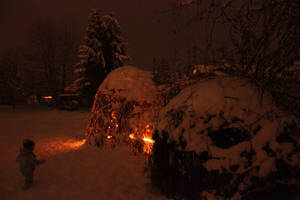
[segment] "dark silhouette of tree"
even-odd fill
[[[59,70],[58,59],[59,37],[58,30],[56,26],[50,21],[39,21],[33,25],[30,36],[31,51],[31,55],[28,56],[32,65],[36,70],[37,74],[36,78],[41,80],[41,82],[44,87],[41,92],[51,94],[54,98],[58,95],[59,91],[59,75],[58,77]]]
[[[23,71],[21,63],[21,53],[13,49],[10,49],[1,54],[0,61],[0,103],[3,104],[9,104],[13,106],[14,109],[16,107],[15,106],[20,98],[20,96],[24,95],[23,78]]]
[[[262,93],[267,91],[274,97],[274,101],[285,109],[299,116],[300,110],[300,98],[296,91],[300,89],[300,66],[293,64],[299,59],[300,35],[300,5],[299,1],[291,0],[268,0],[264,1],[248,0],[211,1],[207,0],[202,1],[196,0],[180,0],[164,13],[172,15],[176,11],[178,16],[183,22],[177,26],[177,30],[187,30],[191,25],[202,24],[205,30],[199,33],[199,38],[205,38],[205,44],[200,44],[204,48],[199,52],[202,57],[206,51],[207,55],[202,64],[217,64],[223,66],[224,70],[231,75],[240,76],[247,78],[260,89]],[[180,17],[183,12],[188,12],[189,17],[184,20]]]

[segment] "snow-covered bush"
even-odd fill
[[[157,88],[158,94],[160,98],[161,102],[162,107],[163,106],[167,105],[168,102],[178,94],[179,94],[181,90],[195,83],[195,80],[192,80],[187,77],[188,76],[184,76],[181,78],[174,78],[171,84],[163,84],[158,86]]]
[[[161,101],[161,105],[164,106],[183,89],[200,81],[202,82],[205,81],[215,78],[217,76],[224,76],[225,74],[223,70],[224,68],[220,66],[207,65],[207,66],[198,64],[192,67],[192,71],[190,73],[186,74],[182,72],[178,71],[166,71],[164,76],[168,76],[168,80],[159,84],[157,84],[158,91]],[[154,72],[152,77],[155,84],[155,79],[157,75]]]
[[[261,96],[256,88],[247,81],[235,78],[221,77],[198,83],[184,89],[161,110],[157,126],[157,130],[153,136],[155,142],[152,155],[149,163],[151,171],[152,183],[160,187],[165,194],[182,195],[189,199],[197,199],[211,196],[215,199],[234,198],[240,199],[258,188],[266,187],[284,181],[299,180],[299,124],[296,118],[287,115],[272,103],[271,98],[265,93]]]
[[[90,116],[86,132],[87,137],[91,143],[95,143],[99,146],[107,139],[117,142],[123,140],[127,140],[134,139],[143,143],[142,140],[146,136],[151,138],[152,134],[153,125],[158,115],[158,103],[156,88],[152,81],[150,72],[147,72],[132,66],[125,66],[113,70],[105,79],[98,89]],[[139,143],[134,145],[139,146]]]

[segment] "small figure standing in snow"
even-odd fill
[[[29,189],[32,185],[33,181],[33,177],[35,168],[35,166],[45,163],[45,160],[37,160],[35,154],[33,153],[35,144],[34,141],[33,141],[29,139],[25,139],[23,143],[23,148],[20,149],[20,152],[16,160],[20,165],[20,170],[23,175],[25,178],[25,183],[23,187],[24,191],[25,190]]]

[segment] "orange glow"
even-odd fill
[[[141,132],[143,133],[140,133],[137,127],[136,129],[135,127],[134,132],[133,132],[129,134],[129,138],[132,140],[141,139],[144,141],[143,146],[143,152],[147,154],[151,154],[153,146],[153,145],[155,142],[155,141],[151,139],[152,133],[151,125],[147,124]],[[142,138],[138,137],[142,134],[143,136]]]
[[[52,99],[52,96],[44,96],[41,98],[46,99]]]
[[[153,144],[155,141],[149,138],[145,137],[142,139],[146,142],[151,143]]]
[[[117,110],[113,110],[111,113],[112,120],[113,119],[115,120],[118,119],[119,113]]]
[[[143,152],[148,153],[146,154],[151,154],[153,146],[153,145],[155,141],[147,137],[144,137],[143,139],[145,143],[143,147]]]
[[[65,143],[66,147],[67,146],[71,149],[75,149],[75,150],[81,147],[86,141],[86,139],[84,139],[80,141],[70,141],[69,143]]]
[[[129,138],[131,139],[135,139],[134,134],[129,134]]]
[[[144,148],[143,153],[151,153],[154,140],[151,139],[154,127],[153,119],[158,113],[159,106],[156,106],[156,102],[152,103],[148,102],[145,98],[141,98],[129,105],[130,106],[129,113],[122,113],[122,110],[116,106],[111,106],[105,112],[106,124],[102,125],[103,127],[104,133],[102,133],[104,137],[108,143],[114,143],[120,140],[114,140],[118,138],[117,134],[116,135],[117,138],[113,137],[114,133],[122,134],[122,141],[123,141],[132,146],[140,151]],[[119,89],[111,89],[110,92],[112,94],[103,94],[106,99],[110,101],[106,102],[109,103],[120,104],[124,101],[126,101],[126,98],[120,97],[118,95],[119,92],[123,90]],[[122,119],[128,120],[128,118],[136,118],[128,123],[121,123]],[[139,144],[139,147],[134,146],[135,144]],[[147,112],[149,108],[149,112]]]
[[[60,153],[68,152],[80,149],[86,142],[86,139],[79,140],[73,139],[64,140],[60,139],[55,139],[53,142],[53,138],[51,142],[47,141],[43,142],[42,141],[40,147],[37,148],[37,151],[41,151],[41,154],[46,153],[45,157],[46,156],[51,156]]]

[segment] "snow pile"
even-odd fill
[[[189,183],[200,184],[198,189],[209,192],[215,196],[232,197],[239,192],[243,194],[256,187],[260,187],[258,182],[265,183],[272,177],[272,181],[288,178],[295,178],[293,173],[299,170],[299,154],[299,140],[296,133],[299,129],[296,119],[286,115],[272,104],[271,98],[267,94],[262,95],[252,86],[244,80],[223,77],[196,84],[184,89],[165,106],[160,113],[157,127],[160,139],[168,144],[169,152],[170,168],[188,178]],[[175,173],[169,176],[179,176]]]
[[[110,73],[99,87],[95,99],[91,113],[86,133],[90,142],[94,142],[98,145],[102,144],[104,139],[107,138],[114,140],[120,140],[120,136],[121,136],[128,140],[131,133],[133,138],[141,138],[146,135],[151,137],[152,135],[153,123],[158,115],[158,109],[157,107],[158,103],[156,88],[152,81],[150,72],[147,72],[132,66],[125,66],[116,69]]]

